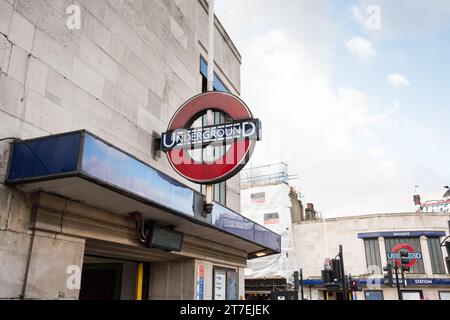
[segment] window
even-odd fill
[[[364,292],[365,296],[365,300],[384,300],[383,291],[379,290],[367,290]]]
[[[414,248],[414,250],[418,253],[422,253],[420,242],[420,238],[385,238],[385,244],[386,252],[387,254],[391,253],[393,248],[398,244],[407,244]],[[410,269],[409,273],[412,273],[421,274],[425,273],[423,259],[417,259],[417,261],[415,265]],[[388,262],[393,264],[395,262],[393,261],[388,259]]]
[[[214,189],[213,200],[225,206],[226,206],[226,187],[227,189],[226,181],[214,185]],[[214,157],[217,158],[225,154],[226,150],[226,146],[217,146],[219,147],[214,147],[213,154]],[[224,115],[219,112],[214,112],[214,124],[220,124],[225,123],[226,120]],[[206,125],[206,116],[203,116],[202,121],[203,125]],[[202,184],[201,188],[201,192],[204,193],[204,187]]]
[[[217,183],[214,189],[214,200],[221,204],[226,206],[226,182],[222,182],[218,184]],[[226,122],[226,120],[224,114],[218,112],[214,112],[214,123],[217,124],[222,124]],[[226,152],[226,146],[220,146],[214,148],[214,157],[219,157],[223,156]]]
[[[213,271],[213,300],[238,300],[238,274],[235,270],[215,267]]]
[[[382,272],[381,261],[380,251],[378,239],[374,238],[375,239],[364,239],[365,252],[366,256],[366,261],[367,267],[370,273],[374,273],[378,270],[376,270],[377,267],[380,273]]]
[[[440,300],[450,300],[450,291],[439,291],[439,296]]]
[[[423,296],[422,291],[403,291],[401,292],[403,300],[422,300],[423,298]]]
[[[207,90],[207,84],[208,68],[206,60],[202,57],[200,57],[200,72],[202,76],[202,92],[206,92]],[[214,73],[214,79],[213,81],[214,91],[229,92],[231,91],[225,86],[223,82],[215,72]]]
[[[225,206],[226,206],[226,188],[227,190],[226,182],[222,182],[215,185],[214,190],[213,200]],[[207,77],[208,67],[205,59],[202,56],[200,59],[200,72],[202,79],[202,92],[207,92]],[[230,92],[217,75],[218,74],[214,73],[214,91]],[[214,112],[214,124],[219,124],[226,122],[225,115],[219,112]],[[224,154],[226,150],[225,146],[222,146],[214,148],[214,157],[219,156]],[[204,115],[203,120],[203,125],[206,125],[206,118]],[[201,186],[201,192],[204,193],[204,188],[205,187]]]
[[[436,237],[432,238],[428,238],[427,243],[428,241],[428,247],[430,255],[431,262],[432,268],[432,272],[435,274],[446,274],[446,272],[442,253],[440,245],[440,239]]]
[[[227,300],[238,300],[238,282],[239,284],[238,274],[236,271],[227,271]]]
[[[275,224],[279,223],[279,214],[277,213],[266,213],[268,214],[264,214],[264,224]]]
[[[225,181],[214,185],[214,191],[213,200],[225,206],[227,205],[227,182]],[[220,124],[225,123],[225,117],[222,113],[218,112],[214,112],[214,124]],[[214,147],[214,157],[217,158],[225,154],[226,150],[226,146],[220,146],[218,147]],[[203,116],[203,125],[206,125],[206,116]],[[203,194],[205,190],[204,186],[201,186],[201,191]]]
[[[253,204],[260,203],[264,203],[265,201],[265,192],[260,192],[256,193],[252,193],[250,197],[251,197],[251,203]]]

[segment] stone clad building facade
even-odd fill
[[[239,216],[240,202],[238,175],[218,187],[216,210],[208,219],[198,214],[195,204],[201,195],[199,186],[192,184],[176,175],[164,156],[154,151],[155,136],[164,131],[173,114],[183,102],[204,90],[207,55],[207,2],[203,0],[78,0],[81,29],[68,29],[67,22],[77,11],[67,10],[74,2],[70,0],[0,0],[0,256],[0,298],[21,298],[76,299],[81,296],[76,284],[76,266],[82,268],[81,292],[92,284],[87,282],[98,270],[115,283],[107,294],[109,298],[132,299],[137,295],[144,299],[187,299],[240,298],[244,296],[244,268],[254,252],[277,253],[278,236]],[[215,35],[216,89],[239,95],[241,56],[221,24],[216,18]],[[185,234],[180,252],[144,248],[135,241],[136,225],[128,214],[137,211],[144,216]],[[127,171],[130,165],[140,167],[139,172],[155,178],[152,186],[161,190],[140,191],[132,182],[110,179],[122,169],[130,180],[137,179],[136,172]],[[100,168],[106,170],[106,174],[86,166],[87,152],[99,152],[105,151]],[[79,160],[71,173],[64,163],[72,153]],[[224,281],[224,293],[218,293],[213,290],[213,281]],[[275,246],[258,239],[256,230],[274,240]],[[127,164],[116,169],[112,154]],[[136,288],[136,277],[144,277],[143,288]],[[69,142],[78,141],[81,149],[73,147]],[[85,293],[87,298],[95,296],[95,292]],[[176,201],[186,199],[187,206]]]

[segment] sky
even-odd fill
[[[242,97],[263,124],[263,141],[259,142],[249,167],[284,161],[288,164],[290,174],[298,174],[298,179],[290,182],[301,191],[305,202],[312,202],[324,217],[330,217],[377,213],[408,212],[416,210],[412,199],[415,189],[425,198],[445,192],[443,186],[450,184],[450,60],[450,0],[359,0],[351,1],[313,0],[216,0],[216,13],[242,55],[241,82]]]

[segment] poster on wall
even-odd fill
[[[204,300],[204,272],[205,272],[203,264],[198,266],[197,277],[197,300]]]
[[[214,300],[225,300],[226,298],[226,271],[222,270],[214,270]]]

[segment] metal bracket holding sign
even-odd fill
[[[161,137],[159,134],[153,131],[152,134],[152,149],[151,151],[153,159],[155,159],[155,160],[161,157],[161,141],[162,143]]]

